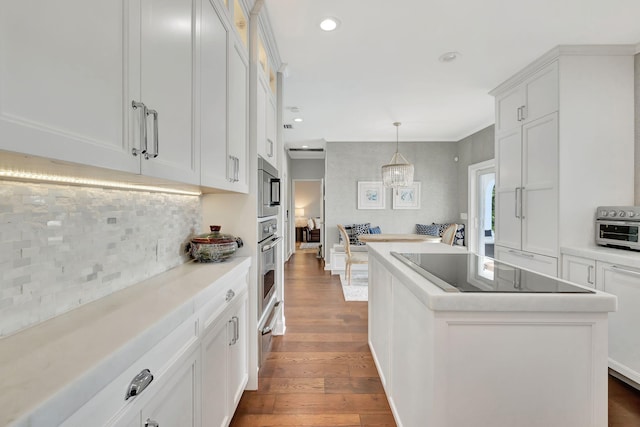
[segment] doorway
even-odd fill
[[[469,210],[469,225],[468,240],[469,250],[480,255],[478,269],[480,275],[493,280],[493,260],[494,255],[495,215],[495,160],[484,161],[469,166],[469,198],[468,202]]]
[[[292,209],[295,219],[295,233],[292,234],[295,239],[294,252],[315,252],[320,257],[322,257],[324,238],[324,199],[323,194],[324,188],[324,179],[292,179]]]

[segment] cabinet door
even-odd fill
[[[234,175],[238,191],[248,192],[248,172],[247,168],[248,136],[248,65],[244,50],[240,44],[233,42],[230,48],[229,59],[229,101],[228,112],[229,116],[228,141],[228,151],[229,155],[235,158],[235,170]]]
[[[227,148],[227,72],[228,32],[214,7],[209,0],[202,0],[201,24],[199,52],[200,76],[200,113],[199,117],[201,149],[201,185],[225,189],[231,189],[230,177],[232,162],[228,161]]]
[[[123,53],[128,29],[125,25],[128,13],[128,3],[122,0],[104,1],[61,0],[56,1],[21,0],[17,1],[4,1],[0,7],[0,88],[0,149],[129,172],[140,173],[140,159],[132,155],[128,139],[126,115],[131,101],[125,94],[125,72],[129,61]]]
[[[496,181],[495,194],[496,204],[495,227],[495,243],[515,249],[521,249],[521,195],[521,158],[521,131],[519,127],[511,131],[496,135]]]
[[[522,250],[548,256],[557,256],[558,246],[558,130],[557,112],[524,125],[522,131]]]
[[[203,336],[202,343],[202,426],[227,426],[230,420],[228,389],[227,367],[228,363],[228,347],[230,342],[228,338],[228,324],[225,316],[206,329]]]
[[[231,337],[229,348],[229,366],[228,370],[229,374],[229,390],[230,406],[229,410],[230,414],[234,413],[236,407],[239,402],[248,380],[248,327],[247,306],[248,300],[246,292],[238,302],[228,318],[230,328],[229,333]]]
[[[618,306],[616,312],[609,313],[609,366],[634,381],[640,383],[640,337],[635,326],[640,324],[640,270],[634,268],[597,262],[598,276],[597,280],[603,291],[615,295],[618,299]]]
[[[266,104],[267,111],[266,112],[266,155],[271,164],[277,167],[277,154],[276,131],[276,108],[275,101],[271,95],[271,91],[268,91],[268,94]]]
[[[595,272],[596,263],[595,260],[586,258],[569,255],[562,255],[562,278],[569,281],[592,288],[595,288],[596,279]]]
[[[141,410],[141,416],[142,427],[146,424],[148,420],[157,422],[159,426],[195,427],[200,425],[198,412],[199,402],[197,395],[199,391],[198,385],[199,363],[198,351],[194,351],[187,360],[179,365],[173,372],[169,373],[166,381],[158,392],[146,406]],[[162,381],[163,377],[157,380]]]
[[[268,155],[267,144],[267,109],[268,89],[266,84],[260,76],[257,85],[257,91],[256,95],[257,101],[256,107],[257,111],[256,129],[258,154],[270,163],[271,163],[271,159]]]
[[[151,114],[147,117],[148,126],[148,153],[158,154],[156,158],[142,159],[142,169],[144,175],[168,179],[180,182],[200,184],[199,161],[199,146],[196,142],[193,129],[194,105],[193,71],[194,67],[193,51],[195,27],[193,20],[194,14],[194,0],[142,0],[141,16],[140,63],[140,98],[149,109],[157,111],[157,119]]]
[[[495,127],[496,133],[512,130],[521,127],[521,119],[519,109],[525,104],[525,94],[523,86],[518,86],[496,97],[496,125]]]
[[[525,82],[525,108],[522,114],[524,124],[535,120],[554,112],[558,111],[558,62],[554,62],[536,73]]]

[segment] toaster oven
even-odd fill
[[[596,230],[595,240],[597,245],[613,247],[632,250],[640,250],[639,234],[640,226],[640,207],[634,206],[629,207],[611,206],[602,206],[597,209],[595,226]]]

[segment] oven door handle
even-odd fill
[[[271,243],[266,245],[262,247],[261,252],[265,252],[272,249],[273,248],[282,240],[282,237],[277,237],[279,238],[274,239]]]
[[[261,335],[263,336],[273,332],[275,325],[277,321],[278,320],[276,315],[280,302],[278,302],[280,301],[276,302],[272,308],[271,314],[270,316],[270,320],[261,331]]]

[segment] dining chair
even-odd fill
[[[441,238],[442,238],[441,243],[443,243],[451,246],[453,244],[458,226],[457,224],[450,224],[443,232]]]
[[[338,224],[337,226],[342,236],[343,244],[345,251],[345,274],[347,281],[348,285],[351,285],[351,266],[354,264],[368,264],[368,256],[367,252],[357,252],[353,253],[351,252],[349,236],[346,230],[342,225]]]

